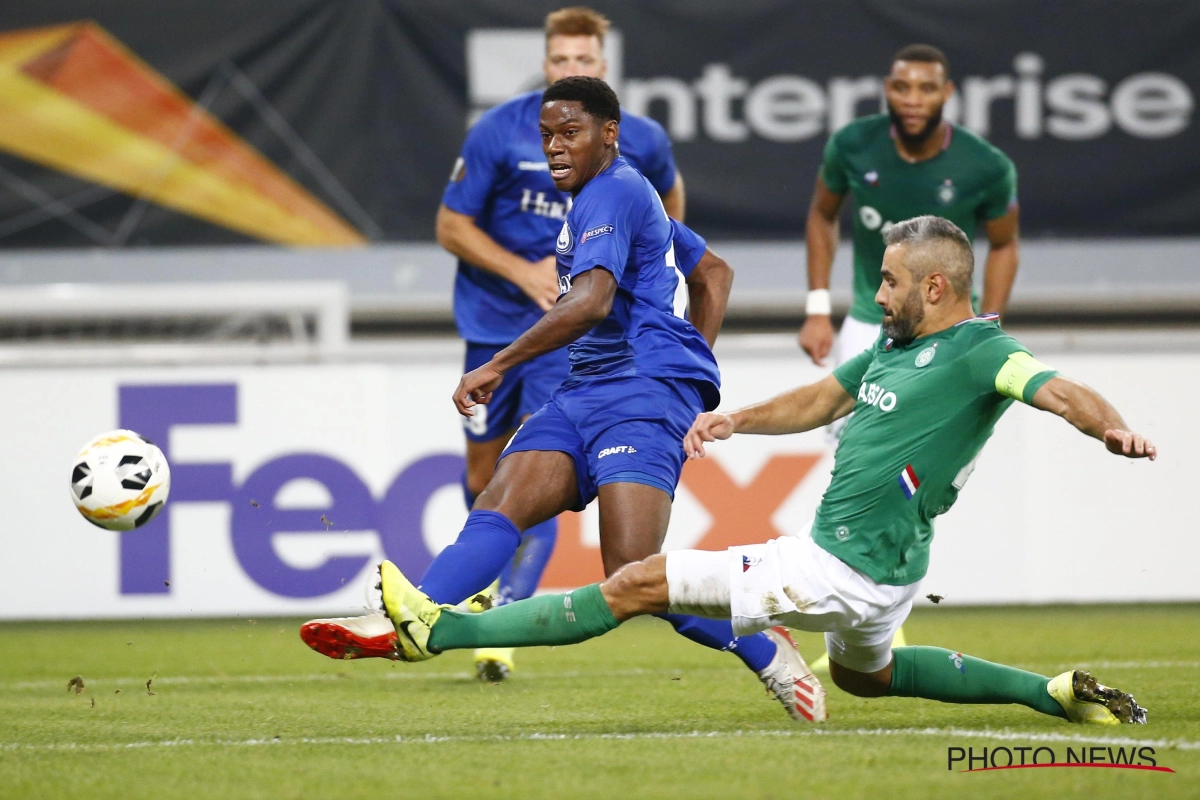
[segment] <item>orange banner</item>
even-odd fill
[[[761,543],[786,534],[774,525],[771,518],[788,497],[798,488],[812,469],[822,459],[822,454],[778,454],[771,457],[748,484],[739,484],[724,469],[718,460],[712,457],[688,461],[682,473],[681,482],[712,517],[712,522],[694,549],[722,550],[734,545]],[[601,581],[605,578],[599,548],[584,541],[581,514],[568,512],[560,515],[558,538],[555,550],[541,581],[541,589],[573,588]]]

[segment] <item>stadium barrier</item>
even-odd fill
[[[0,436],[21,459],[7,471],[4,486],[4,559],[0,569],[0,618],[141,617],[339,613],[362,607],[362,585],[369,563],[385,554],[416,575],[456,533],[465,515],[459,485],[463,464],[460,422],[448,398],[460,375],[461,344],[445,339],[419,343],[353,346],[339,357],[308,363],[138,366],[110,362],[87,369],[36,368],[0,370]],[[1016,405],[1001,421],[959,503],[938,522],[932,566],[922,591],[944,596],[944,603],[1037,603],[1200,599],[1194,566],[1200,554],[1187,497],[1194,487],[1200,432],[1192,401],[1200,387],[1200,340],[1194,335],[1074,334],[1024,336],[1038,357],[1105,393],[1135,427],[1157,440],[1163,454],[1155,464],[1117,459],[1055,417]],[[686,467],[665,546],[717,548],[797,532],[809,521],[829,477],[832,454],[823,431],[787,437],[740,437],[713,447],[712,457]],[[168,510],[145,528],[119,535],[92,527],[71,508],[67,480],[78,448],[96,433],[119,426],[133,428],[164,446],[174,478]],[[748,403],[825,374],[798,356],[791,336],[728,336],[719,346],[726,408]],[[542,587],[574,586],[600,578],[597,519],[593,509],[563,518],[559,547]]]
[[[11,341],[60,345],[52,354],[44,347],[29,351],[16,347],[0,348],[0,364],[45,363],[48,358],[70,359],[69,347],[64,354],[60,339],[64,336],[77,340],[127,340],[196,338],[234,341],[247,328],[261,340],[264,326],[250,324],[280,319],[292,345],[313,347],[317,353],[330,356],[345,350],[349,339],[349,290],[341,281],[290,281],[268,282],[239,281],[221,282],[118,284],[73,283],[37,284],[0,288],[0,318]],[[94,363],[93,354],[84,354],[84,360]],[[151,323],[158,321],[162,327],[156,330]]]

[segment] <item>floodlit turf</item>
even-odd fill
[[[470,654],[456,652],[417,666],[378,661],[333,662],[311,652],[298,640],[296,620],[0,624],[0,797],[237,798],[638,797],[787,798],[815,795],[832,798],[969,797],[1200,797],[1200,607],[1156,606],[920,610],[906,626],[909,642],[941,645],[1048,674],[1087,664],[1101,680],[1132,691],[1150,711],[1149,726],[1079,727],[1014,706],[970,707],[907,699],[857,700],[830,687],[831,721],[818,728],[793,724],[735,658],[688,643],[657,620],[638,621],[582,646],[519,652],[519,674],[505,686],[480,686],[469,676]],[[966,774],[946,768],[948,747],[1047,746],[1063,761],[1068,747],[1102,747],[1111,738],[1153,740],[1154,759],[1176,773],[1092,768],[1025,769]],[[801,635],[802,650],[817,654],[819,637]],[[86,685],[79,695],[66,686],[78,674]]]

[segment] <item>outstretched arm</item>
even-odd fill
[[[1126,423],[1113,406],[1094,390],[1080,383],[1057,375],[1039,388],[1032,398],[1032,406],[1060,416],[1085,434],[1102,441],[1110,452],[1132,458],[1147,458],[1154,460],[1157,454],[1155,445],[1144,437],[1127,429]]]
[[[703,336],[711,349],[716,339],[724,318],[734,275],[733,269],[710,249],[706,249],[700,260],[687,278],[690,319],[693,325]]]
[[[562,347],[574,341],[601,322],[609,314],[618,284],[612,273],[602,268],[594,268],[575,276],[570,289],[549,312],[510,345],[497,353],[489,362],[463,376],[453,396],[456,407],[463,416],[473,416],[472,407],[478,403],[487,403],[508,370],[535,357]]]
[[[855,398],[845,390],[834,376],[830,375],[819,382],[795,389],[764,402],[744,408],[729,414],[711,412],[699,414],[684,439],[684,449],[689,458],[705,457],[704,444],[719,439],[728,439],[734,432],[743,433],[777,435],[801,432],[824,426],[854,410]]]

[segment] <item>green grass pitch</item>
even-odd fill
[[[968,707],[905,699],[858,700],[829,686],[831,720],[821,727],[794,725],[735,658],[688,643],[657,620],[638,621],[582,646],[521,651],[516,678],[501,686],[480,685],[470,676],[470,654],[452,653],[424,664],[330,661],[308,650],[297,637],[297,620],[260,620],[0,624],[0,797],[75,798],[393,798],[586,797],[775,798],[1030,797],[1200,797],[1200,606],[1129,606],[918,610],[905,627],[909,642],[941,645],[1047,674],[1086,664],[1103,681],[1132,691],[1149,712],[1149,726],[1079,727],[1014,706]],[[1176,773],[1102,768],[1027,769],[969,773],[946,769],[948,747],[1049,746],[1062,762],[1068,747],[1106,747],[1115,738],[1154,746],[1156,762]],[[819,637],[800,634],[802,652],[820,654]],[[66,683],[82,675],[86,688],[77,695]]]

